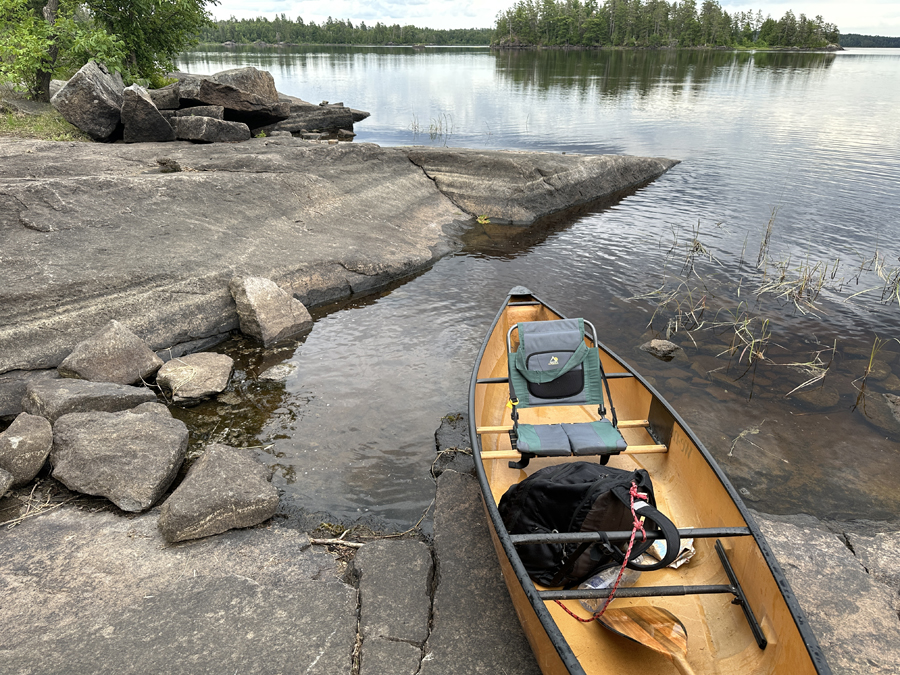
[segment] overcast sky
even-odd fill
[[[306,21],[324,22],[329,15],[335,19],[350,19],[355,25],[362,21],[370,25],[380,21],[387,24],[397,23],[422,27],[447,28],[493,27],[496,14],[514,4],[515,0],[260,0],[222,0],[218,6],[210,6],[213,15],[220,19],[264,16],[270,18],[283,13],[293,20],[300,16]],[[837,24],[842,33],[857,33],[900,37],[900,0],[822,0],[808,1],[780,0],[750,4],[734,0],[718,0],[728,13],[760,9],[778,20],[789,8],[797,15],[804,13],[810,17],[821,15],[826,21]]]

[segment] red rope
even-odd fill
[[[612,589],[600,610],[592,615],[592,617],[588,619],[581,618],[576,615],[558,600],[554,601],[572,617],[583,623],[588,623],[594,620],[599,620],[602,616],[615,595],[629,560],[635,538],[638,531],[642,533],[642,540],[646,540],[646,533],[642,522],[635,512],[634,505],[635,498],[647,499],[649,495],[639,492],[636,484],[633,480],[629,491],[630,501],[630,508],[633,520],[631,535],[625,556]]]

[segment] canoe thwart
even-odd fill
[[[607,532],[567,532],[532,534],[523,534],[509,535],[513,545],[553,543],[561,544],[586,542],[591,543],[598,543],[607,541],[615,543],[629,541],[632,535],[632,531],[611,531]],[[752,534],[749,527],[722,527],[718,528],[678,528],[679,538],[686,539],[691,538],[695,539],[710,538],[750,536]],[[645,537],[649,540],[665,539],[661,532],[647,532]]]
[[[728,577],[731,585],[735,587],[735,598],[732,602],[741,606],[742,609],[760,649],[765,649],[767,645],[767,640],[744,593],[744,592],[724,549],[720,540],[717,540],[715,546],[718,555]]]
[[[514,427],[511,425],[505,425],[501,426],[489,426],[477,427],[475,431],[479,434],[500,433],[505,433],[511,431]],[[649,420],[619,420],[616,426],[620,429],[629,428],[645,428],[649,426]]]
[[[619,588],[615,590],[615,599],[633,598],[666,597],[692,595],[725,594],[737,595],[735,587],[724,584],[717,585],[665,586],[656,586]],[[540,598],[545,601],[585,599],[604,599],[613,594],[613,588],[603,589],[584,589],[539,591]]]
[[[623,455],[632,454],[641,454],[664,453],[669,449],[664,445],[636,445],[634,446],[629,446],[623,451],[617,454]],[[487,451],[480,453],[482,461],[497,459],[517,459],[521,456],[520,452],[512,450],[501,450],[497,451]]]

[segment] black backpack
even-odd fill
[[[631,531],[633,523],[630,507],[630,488],[633,481],[640,492],[649,495],[646,500],[635,499],[635,513],[644,517],[644,528],[647,533],[663,532],[667,547],[663,560],[648,565],[631,562],[654,544],[652,539],[643,540],[638,532],[627,566],[640,570],[655,570],[669,565],[680,552],[680,538],[677,530],[670,520],[655,508],[655,499],[649,474],[645,470],[627,471],[589,462],[573,462],[543,468],[508,489],[499,502],[499,512],[509,534],[542,534],[556,532],[592,532]],[[627,542],[612,544],[605,538],[601,543],[545,544],[518,545],[516,549],[530,577],[537,583],[550,587],[573,587],[605,568],[623,564]]]

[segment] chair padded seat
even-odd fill
[[[612,424],[609,420],[604,419],[592,422],[569,424],[561,425],[567,436],[570,443],[572,454],[579,456],[590,455],[617,454],[626,449],[627,445],[621,433]]]
[[[626,449],[627,445],[621,433],[608,420],[605,419],[591,422],[548,425],[518,424],[517,446],[520,452],[541,456],[565,456],[572,455],[581,456],[617,454]]]
[[[568,437],[563,429],[562,425],[541,425],[519,424],[518,429],[518,449],[522,452],[542,456],[567,456],[571,454],[571,449]]]

